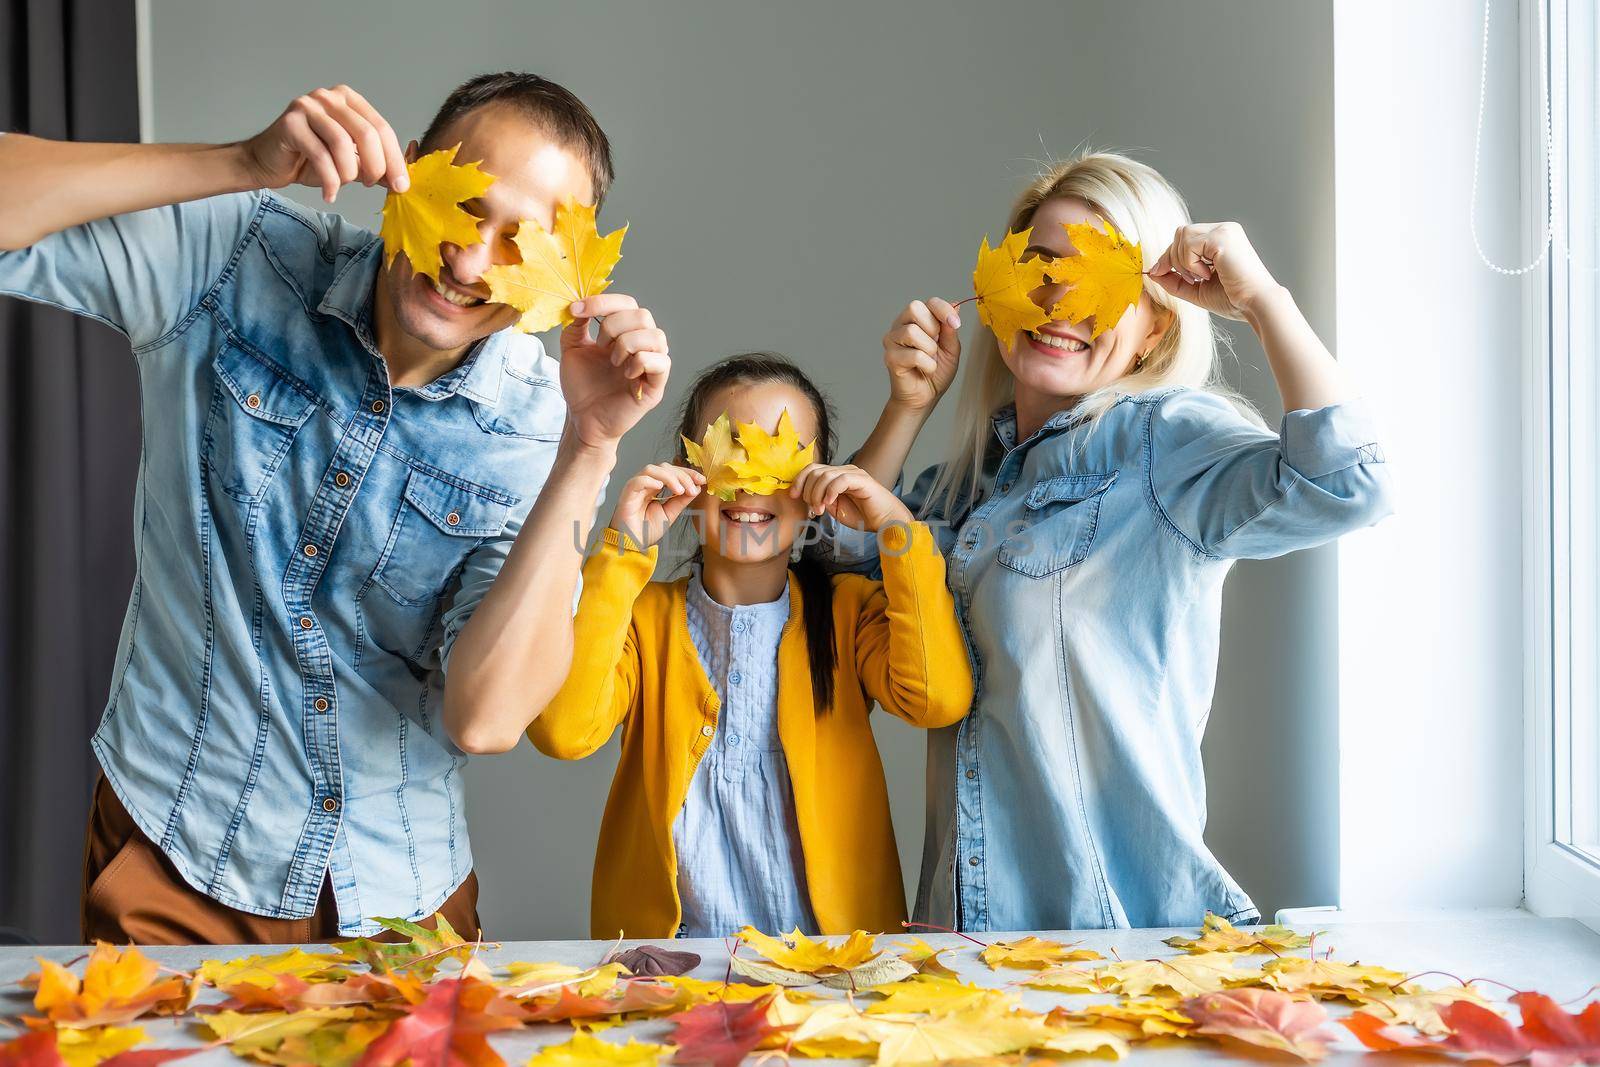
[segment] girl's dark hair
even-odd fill
[[[786,385],[803,394],[812,406],[817,421],[816,462],[830,463],[835,442],[832,426],[833,413],[829,401],[797,365],[778,353],[759,351],[731,356],[710,366],[695,379],[683,403],[679,419],[678,462],[685,462],[680,438],[699,441],[706,427],[719,413],[703,412],[705,399],[728,386],[774,382]],[[803,546],[801,558],[788,564],[800,588],[814,705],[818,715],[827,711],[832,704],[837,657],[832,608],[832,579],[823,562],[821,547],[814,541]],[[693,558],[698,559],[702,550],[697,546]]]

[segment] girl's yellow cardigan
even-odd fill
[[[833,578],[833,612],[838,655],[832,708],[819,715],[814,708],[798,583],[790,576],[790,613],[778,650],[778,732],[789,770],[813,913],[823,934],[897,929],[905,916],[905,901],[883,770],[867,715],[874,702],[915,726],[931,728],[953,724],[967,712],[973,684],[940,553],[927,526],[918,523],[883,532],[882,583],[848,573]],[[691,643],[686,612],[686,581],[651,583],[657,550],[641,552],[607,528],[602,548],[586,561],[575,626],[573,663],[561,690],[527,732],[540,751],[560,759],[583,759],[604,745],[620,723],[624,728],[621,755],[602,822],[594,871],[591,929],[595,938],[673,937],[682,918],[672,828],[697,765],[715,736],[720,703]]]

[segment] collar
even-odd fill
[[[318,312],[340,319],[351,327],[365,346],[377,353],[372,331],[372,298],[382,260],[383,241],[375,238],[351,258],[330,284],[318,306]],[[508,330],[502,330],[477,342],[456,366],[430,383],[412,390],[413,395],[432,401],[442,400],[459,393],[490,408],[498,403],[509,343]]]
[[[701,564],[697,561],[692,566],[692,571],[686,594],[699,610],[712,616],[730,620],[739,615],[772,616],[786,620],[790,613],[790,587],[793,577],[791,573],[778,597],[771,601],[755,604],[727,606],[715,600],[704,588]]]
[[[1017,446],[1017,423],[1014,403],[1009,403],[994,411],[990,420],[993,433],[1005,450],[1009,451]],[[1069,408],[1055,413],[1035,432],[1034,437],[1068,427],[1077,420],[1076,408]]]

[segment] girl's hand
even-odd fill
[[[642,549],[656,544],[686,507],[699,495],[705,484],[705,476],[697,469],[669,464],[649,464],[622,487],[610,524],[610,528],[629,537]]]
[[[883,340],[885,364],[890,378],[890,403],[915,411],[926,411],[934,406],[953,381],[959,362],[961,348],[958,331],[961,321],[954,306],[939,297],[925,301],[913,301],[899,316]]]
[[[861,468],[851,465],[832,466],[812,463],[800,472],[789,489],[789,496],[806,501],[813,516],[826,513],[845,525],[875,533],[885,526],[897,522],[909,524],[913,520],[909,510],[894,494]]]
[[[1216,314],[1236,320],[1246,319],[1258,301],[1280,289],[1258,256],[1241,226],[1235,222],[1188,224],[1177,229],[1172,243],[1149,271],[1149,277],[1167,292]]]

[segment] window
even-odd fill
[[[1530,348],[1528,529],[1529,559],[1529,735],[1526,890],[1528,906],[1539,913],[1579,915],[1600,928],[1600,614],[1600,328],[1600,135],[1600,19],[1591,0],[1552,0],[1546,19],[1554,210],[1549,220],[1539,195],[1525,196],[1533,242],[1550,221],[1551,245],[1546,268],[1528,275]],[[1523,188],[1544,191],[1543,99],[1533,78],[1524,111],[1535,134],[1524,139],[1529,165]],[[1537,22],[1523,38],[1537,41]]]

